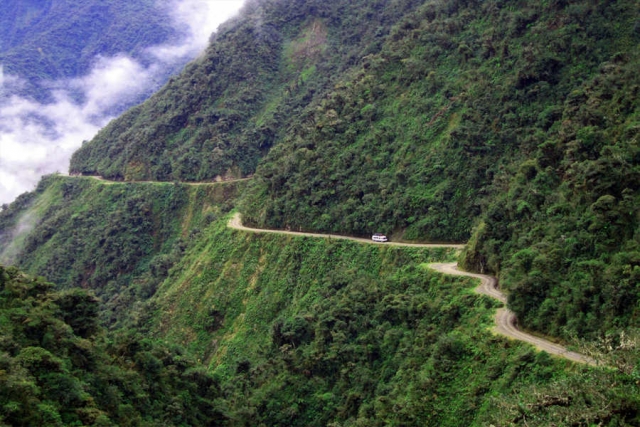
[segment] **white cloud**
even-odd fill
[[[5,203],[11,201],[17,195],[34,187],[42,175],[58,171],[67,171],[70,156],[83,140],[90,138],[108,121],[108,117],[102,117],[97,120],[89,118],[81,105],[76,104],[59,92],[55,103],[43,105],[14,96],[0,105],[0,202]]]
[[[97,58],[96,64],[88,75],[72,80],[55,82],[51,85],[54,102],[47,104],[40,104],[17,96],[3,97],[4,88],[15,88],[21,85],[20,77],[5,74],[0,64],[0,121],[0,203],[7,203],[23,192],[33,189],[42,175],[58,171],[66,172],[71,155],[81,144],[83,140],[89,140],[111,119],[113,114],[155,89],[167,78],[166,71],[194,57],[205,48],[211,34],[223,22],[238,12],[244,0],[176,0],[170,7],[177,28],[186,29],[186,37],[178,43],[152,47],[148,49],[150,64],[144,65],[125,55]]]
[[[175,20],[175,26],[179,28],[185,28],[187,35],[184,41],[180,44],[155,46],[147,50],[158,62],[173,63],[185,57],[195,57],[206,48],[210,36],[221,24],[236,14],[243,4],[245,0],[178,0],[171,3],[172,14]]]
[[[88,117],[103,115],[111,109],[120,104],[134,98],[142,92],[147,90],[153,76],[157,71],[154,65],[146,68],[134,60],[126,56],[117,56],[108,58],[100,57],[93,69],[87,76],[70,82],[71,87],[82,92],[86,101],[82,107],[84,115]]]

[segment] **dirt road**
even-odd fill
[[[264,229],[249,228],[242,225],[241,216],[238,212],[231,219],[228,224],[229,227],[239,230],[257,233],[270,233],[290,235],[305,236],[324,238],[350,240],[362,243],[385,245],[409,247],[436,248],[446,248],[461,249],[465,246],[461,244],[419,244],[395,242],[388,242],[382,243],[374,242],[370,239],[353,237],[340,235],[315,233],[287,231]]]
[[[116,184],[128,184],[132,183],[137,184],[141,183],[146,184],[171,184],[174,182],[172,181],[116,181],[107,179],[101,176],[91,175],[77,175],[59,174],[61,175],[74,177],[81,178],[87,178],[94,179],[100,181],[105,184],[109,185]],[[185,182],[181,181],[178,183],[191,186],[197,186],[210,185],[221,184],[244,181],[251,179],[252,178],[241,178],[239,179],[230,180],[222,181],[200,182]]]
[[[575,362],[596,365],[594,360],[586,356],[568,350],[562,346],[521,331],[517,328],[517,320],[515,314],[506,308],[499,308],[496,313],[494,329],[496,333],[534,345],[538,349],[570,360]],[[367,239],[339,235],[299,232],[249,228],[242,225],[241,215],[237,212],[229,221],[228,226],[234,229],[257,233],[269,233],[305,236],[324,238],[352,240],[363,243],[385,245],[432,248],[447,248],[462,249],[465,245],[453,244],[414,244],[393,242],[377,243]],[[470,273],[458,270],[456,263],[433,263],[428,266],[441,273],[460,276],[467,276],[480,279],[481,283],[474,291],[480,294],[487,295],[506,304],[506,296],[498,290],[496,278],[482,274]]]
[[[495,320],[496,325],[494,328],[495,332],[505,336],[532,344],[537,348],[552,354],[557,355],[576,362],[596,365],[596,361],[586,356],[568,350],[564,347],[544,339],[524,332],[518,329],[517,324],[517,320],[515,314],[506,308],[501,308],[496,311]],[[473,290],[477,293],[487,295],[500,301],[506,304],[506,296],[497,289],[497,280],[493,277],[485,275],[465,272],[458,270],[456,263],[435,263],[429,265],[432,269],[446,274],[473,277],[481,280],[480,285]]]

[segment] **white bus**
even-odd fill
[[[379,233],[375,233],[372,237],[372,240],[376,242],[387,242],[388,240],[388,238],[384,235]]]

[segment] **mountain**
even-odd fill
[[[77,287],[90,288],[101,301],[98,317],[109,334],[143,334],[154,344],[176,344],[205,365],[221,389],[213,392],[220,425],[439,425],[637,425],[640,421],[639,377],[640,189],[639,114],[640,14],[634,1],[385,1],[255,0],[213,37],[207,51],[146,102],[124,113],[73,155],[71,172],[104,177],[51,175],[0,213],[0,260],[46,276],[67,293]],[[521,328],[563,343],[597,360],[598,366],[578,365],[491,332],[499,302],[474,293],[471,279],[445,276],[428,269],[428,263],[456,260],[466,269],[496,275]],[[466,242],[465,250],[401,247],[298,235],[259,234],[227,227],[235,211],[251,227],[363,236],[382,231],[398,242]]]
[[[71,1],[65,0],[39,0],[11,1],[2,2],[0,18],[0,62],[5,73],[21,78],[21,86],[4,88],[10,92],[32,97],[41,101],[48,101],[51,95],[47,92],[53,81],[83,76],[89,72],[98,55],[110,56],[120,53],[125,53],[139,60],[144,59],[144,48],[162,43],[177,36],[176,31],[171,25],[168,10],[149,0],[126,2],[115,0],[100,1],[90,0]]]
[[[209,425],[195,412],[183,410],[193,398],[218,421],[213,425],[261,425],[323,426],[330,423],[374,425],[396,424],[445,426],[470,425],[549,425],[557,422],[632,425],[638,420],[640,404],[636,372],[638,356],[637,337],[630,328],[601,342],[573,343],[582,352],[587,352],[607,368],[580,366],[491,333],[497,302],[474,294],[472,280],[447,277],[426,267],[429,262],[455,260],[455,250],[412,248],[357,243],[345,240],[249,233],[228,228],[229,213],[249,182],[201,184],[108,182],[91,178],[51,176],[34,192],[19,199],[1,219],[17,218],[19,227],[1,226],[25,232],[14,237],[24,266],[56,277],[61,289],[80,285],[93,291],[100,300],[100,311],[93,310],[92,322],[105,324],[107,347],[96,345],[95,352],[137,371],[118,383],[120,400],[135,405],[126,413],[103,412],[118,425],[143,410],[147,397],[163,402],[174,393],[180,401],[149,407],[145,419],[179,420],[172,425]],[[37,397],[59,409],[52,384],[47,381]],[[44,365],[31,382],[42,384],[52,367]],[[107,376],[90,366],[76,376]],[[52,340],[29,344],[52,353]],[[151,397],[146,381],[171,381],[150,389],[158,396]],[[85,295],[87,291],[70,289],[61,292]],[[43,301],[58,301],[58,297],[44,294]],[[21,312],[35,323],[40,321],[33,314]],[[162,414],[162,405],[176,418]],[[65,310],[81,308],[68,303]],[[86,319],[73,314],[66,319]],[[2,340],[8,348],[13,338]],[[529,408],[522,417],[521,407]]]
[[[72,156],[71,171],[118,179],[195,180],[255,175],[239,206],[249,224],[362,235],[378,230],[409,240],[472,241],[462,262],[469,268],[500,273],[502,285],[512,293],[510,303],[525,326],[563,337],[597,335],[616,325],[638,325],[637,284],[640,280],[638,128],[638,11],[634,2],[557,2],[535,5],[523,2],[508,6],[500,2],[394,2],[393,9],[382,2],[292,3],[270,1],[253,3],[242,20],[223,28],[206,53],[146,103],[118,118]]]
[[[95,139],[79,149],[72,159],[71,171],[119,179],[140,179],[196,181],[213,179],[217,176],[245,176],[254,172],[259,159],[284,136],[306,106],[314,102],[335,85],[341,75],[346,72],[364,56],[379,49],[381,42],[399,18],[417,7],[420,2],[413,0],[402,0],[387,8],[387,1],[322,2],[318,1],[287,2],[275,0],[247,3],[243,18],[219,29],[204,56],[190,64],[181,75],[175,78],[154,96],[154,100],[131,110],[102,130]]]

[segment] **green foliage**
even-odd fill
[[[296,2],[259,1],[250,4],[242,17],[222,29],[204,55],[151,100],[114,122],[75,155],[71,170],[123,179],[200,180],[256,173],[238,204],[247,223],[270,228],[319,231],[364,236],[381,231],[399,240],[466,241],[479,226],[462,263],[469,269],[495,271],[511,294],[510,303],[526,327],[566,338],[591,337],[619,327],[639,326],[637,276],[639,183],[638,156],[638,54],[637,7],[632,1],[592,2],[406,1],[385,8],[381,2]],[[516,255],[524,249],[535,253],[527,268]]]
[[[514,176],[501,178],[503,189],[489,205],[482,229],[477,230],[465,256],[466,266],[477,269],[483,263],[488,270],[500,271],[501,285],[510,291],[509,301],[523,325],[552,335],[597,337],[603,333],[627,326],[638,326],[638,301],[640,277],[640,241],[638,237],[640,196],[637,191],[640,180],[639,152],[637,133],[640,110],[632,106],[638,90],[637,62],[618,55],[600,67],[596,75],[571,93],[559,113],[562,119],[531,154],[532,159],[522,163]]]
[[[112,314],[130,312],[130,325],[161,341],[183,344],[208,364],[216,380],[201,376],[201,369],[183,371],[197,389],[220,385],[219,400],[234,425],[638,425],[638,343],[628,345],[622,335],[638,327],[640,282],[638,108],[639,76],[637,8],[632,1],[372,1],[251,1],[242,17],[222,28],[205,54],[152,99],[112,123],[74,155],[72,170],[126,180],[206,180],[255,174],[237,205],[249,222],[274,228],[367,235],[376,230],[406,240],[470,241],[461,259],[467,269],[497,273],[522,326],[575,342],[576,336],[607,343],[598,359],[608,368],[577,367],[489,333],[496,303],[470,292],[470,279],[445,278],[427,270],[423,263],[452,258],[454,253],[301,237],[250,234],[227,229],[224,215],[235,203],[235,187],[186,187],[180,184],[122,183],[109,185],[81,179],[47,178],[37,190],[0,214],[1,250],[31,270],[47,274],[64,284],[96,287]],[[142,369],[146,383],[125,376],[116,384],[134,398],[119,401],[118,388],[103,399],[124,420],[142,404],[165,406],[164,421],[177,424],[188,415],[189,395],[155,405],[147,393],[166,364],[161,352],[124,330],[108,347],[108,353]],[[44,344],[58,336],[41,332],[41,318],[19,318],[29,337],[10,357],[40,376],[65,374],[66,359]],[[97,332],[95,324],[73,320],[93,317],[93,300],[73,291],[46,302],[73,312],[60,327],[89,341]],[[58,423],[56,401],[25,400],[49,423]],[[37,396],[45,383],[21,381],[21,396]],[[6,411],[22,411],[22,402],[9,402]],[[92,360],[78,357],[75,363],[88,365]],[[81,403],[81,392],[68,393]],[[33,222],[33,232],[20,231]],[[171,358],[178,365],[183,353]]]
[[[584,419],[605,425],[632,425],[638,420],[638,387],[627,362],[638,356],[638,341],[626,340],[626,368],[613,371],[576,367],[565,370],[570,363],[539,353],[527,346],[492,335],[494,301],[471,293],[471,279],[440,276],[425,267],[428,261],[452,259],[452,250],[428,250],[365,244],[339,240],[238,232],[228,229],[224,218],[204,230],[153,298],[149,329],[158,337],[182,343],[206,360],[220,384],[223,398],[236,425],[340,426],[427,425],[439,426],[482,425],[526,425],[533,419],[561,425],[563,419]],[[517,417],[524,391],[528,417]],[[552,403],[575,399],[575,407],[557,407]],[[597,359],[613,366],[612,357],[601,355]],[[610,398],[615,405],[599,405]],[[550,406],[541,398],[550,395]]]
[[[98,299],[82,289],[59,293],[53,290],[53,285],[41,279],[28,276],[16,269],[0,267],[0,421],[2,425],[23,426],[43,425],[50,426],[128,426],[141,425],[192,426],[221,424],[226,418],[214,401],[220,396],[216,381],[178,347],[155,343],[135,333],[122,333],[106,338],[97,323]]]
[[[107,307],[101,314],[108,323],[115,325],[135,317],[136,313],[131,310],[135,303],[148,299],[167,276],[169,270],[200,230],[217,216],[229,210],[232,206],[226,201],[233,197],[241,183],[225,183],[197,186],[189,186],[169,183],[159,184],[106,184],[90,178],[76,178],[49,176],[42,181],[35,193],[25,195],[0,214],[0,231],[6,238],[0,239],[0,258],[4,262],[15,263],[27,271],[48,277],[64,288],[80,287],[93,289]],[[81,318],[94,313],[81,313],[79,306],[76,320],[65,319],[72,325],[83,328]],[[66,295],[64,304],[73,305],[84,304],[71,293]],[[82,336],[91,330],[81,331],[73,327],[77,334]]]
[[[640,396],[637,379],[640,344],[638,331],[634,330],[629,334],[610,335],[603,339],[586,347],[583,351],[591,350],[592,354],[611,368],[607,370],[594,370],[576,375],[567,375],[552,380],[544,384],[530,384],[522,388],[515,389],[507,395],[492,399],[489,410],[482,422],[503,425],[545,426],[556,424],[557,420],[562,420],[562,425],[636,425],[640,420]],[[543,361],[545,357],[538,357],[539,361]]]
[[[498,272],[504,287],[511,291],[510,303],[524,326],[568,339],[574,336],[590,337],[619,327],[638,326],[637,250],[639,217],[638,94],[637,8],[630,2],[536,3],[518,2],[508,6],[498,2],[427,2],[395,25],[379,52],[366,57],[317,102],[303,111],[298,122],[263,159],[248,190],[238,205],[248,222],[261,226],[366,235],[378,230],[408,240],[465,241],[476,223],[478,231],[462,262],[469,269]],[[518,255],[523,250],[533,252],[526,267]],[[600,261],[585,268],[583,261]]]
[[[211,180],[218,176],[229,177],[245,176],[254,173],[258,160],[299,120],[299,112],[332,86],[333,79],[369,52],[379,49],[379,42],[398,18],[418,4],[416,0],[395,1],[392,7],[382,0],[334,1],[330,2],[304,1],[294,3],[272,0],[247,3],[243,16],[221,27],[203,57],[188,65],[182,74],[173,79],[149,101],[131,110],[107,126],[91,141],[73,155],[70,171],[128,180],[139,179],[195,181]]]
[[[632,31],[637,10],[630,2],[618,2],[614,5],[584,5],[580,18],[588,31],[581,33],[571,30],[576,9],[563,4],[549,5],[518,2],[508,7],[500,2],[455,2],[454,6],[440,2],[426,2],[395,25],[380,52],[366,56],[339,83],[301,113],[297,123],[263,161],[241,207],[248,221],[273,228],[292,227],[364,235],[379,230],[413,240],[467,240],[474,220],[501,191],[496,180],[510,176],[506,165],[516,168],[549,136],[553,123],[559,124],[565,99],[613,55],[624,58],[617,50],[638,38]],[[633,109],[633,91],[623,103],[627,109],[618,119],[621,123]],[[588,51],[578,57],[566,46],[589,45]],[[522,216],[532,209],[530,200],[517,202]],[[634,76],[621,76],[632,88],[637,82]],[[636,56],[629,63],[630,70],[638,64]],[[606,20],[615,15],[616,27]]]

